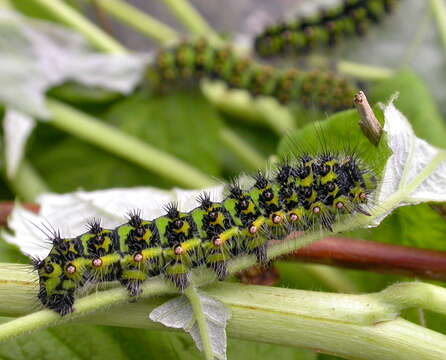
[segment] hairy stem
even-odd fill
[[[232,313],[228,326],[228,334],[232,337],[298,347],[302,346],[354,360],[360,359],[367,360],[443,360],[446,353],[446,337],[397,317],[399,312],[406,308],[418,307],[442,313],[446,313],[446,290],[440,287],[423,283],[412,282],[397,284],[377,293],[358,295],[349,295],[225,283],[218,283],[204,289],[207,294],[224,303]],[[97,324],[154,329],[163,329],[162,325],[148,321],[147,314],[165,300],[159,299],[142,300],[137,303],[124,304],[129,299],[123,288],[112,288],[77,300],[75,313],[63,318],[50,311],[44,310],[0,325],[0,341],[23,333],[70,320]],[[0,314],[6,316],[19,316],[30,311],[35,297],[34,277],[19,265],[1,264],[0,269]],[[147,296],[173,294],[175,290],[166,282],[154,277],[143,286]],[[113,304],[122,304],[113,308],[113,317],[107,307]],[[87,317],[82,316],[94,310],[98,310]]]
[[[46,10],[56,17],[65,24],[79,31],[95,46],[99,49],[116,54],[122,54],[126,52],[124,47],[102,30],[96,26],[76,11],[62,1],[58,0],[28,0],[32,1]]]
[[[178,39],[179,36],[176,31],[163,23],[155,19],[149,15],[143,12],[131,5],[121,0],[97,0],[98,4],[100,4],[102,8],[117,19],[133,27],[141,33],[154,39],[161,44],[165,45]]]
[[[157,149],[146,143],[138,139],[123,133],[117,129],[98,120],[69,106],[52,99],[48,99],[47,105],[53,116],[49,123],[58,128],[137,164],[148,170],[160,175],[173,182],[189,188],[198,188],[211,186],[215,184],[214,180],[198,170],[169,154]]]

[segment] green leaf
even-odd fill
[[[377,147],[371,144],[368,139],[364,136],[358,124],[359,120],[359,116],[356,110],[349,110],[334,114],[327,119],[321,122],[308,124],[301,129],[296,130],[283,138],[280,142],[278,148],[278,154],[285,158],[294,156],[301,153],[319,154],[325,151],[340,151],[356,153],[368,163],[378,175],[383,168],[390,153],[390,151],[383,137]],[[377,117],[382,120],[382,113],[377,106],[374,110]]]
[[[54,360],[63,359],[77,360],[92,359],[101,359],[105,358],[113,360],[125,360],[129,358],[125,355],[126,349],[121,346],[116,340],[113,335],[108,332],[106,328],[99,326],[80,325],[70,324],[71,325],[46,330],[27,336],[22,337],[0,344],[0,358],[5,359],[23,360],[36,359]]]
[[[112,107],[109,112],[104,115],[106,119],[129,134],[136,136],[154,145],[159,149],[166,150],[209,174],[216,176],[220,175],[220,169],[218,156],[219,142],[219,132],[221,124],[220,116],[212,106],[197,92],[180,92],[167,96],[149,98],[146,93],[141,93],[130,96]]]
[[[387,102],[390,97],[397,92],[399,92],[399,96],[395,103],[401,112],[407,117],[414,129],[417,136],[423,138],[433,145],[445,148],[446,129],[446,125],[432,96],[422,79],[415,73],[408,69],[401,71],[391,78],[373,84],[368,92],[372,102]]]

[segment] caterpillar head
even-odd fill
[[[49,256],[42,260],[37,260],[33,261],[34,267],[37,271],[39,276],[39,289],[38,298],[42,304],[46,307],[56,311],[62,316],[72,312],[74,300],[74,283],[68,279],[65,278],[61,258],[51,253]]]

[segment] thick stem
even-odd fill
[[[95,46],[99,49],[116,54],[124,54],[126,51],[124,47],[106,33],[92,23],[76,11],[62,1],[58,0],[29,0],[37,4],[53,15],[58,19],[67,25],[77,30],[81,33]]]
[[[143,34],[152,38],[159,42],[161,44],[165,45],[178,39],[179,35],[175,30],[155,19],[149,15],[143,12],[131,5],[121,0],[96,0],[101,6],[101,7],[111,15],[137,30]]]
[[[188,299],[192,307],[193,313],[198,326],[203,350],[206,360],[214,360],[213,352],[209,335],[209,331],[206,319],[201,302],[199,295],[195,286],[191,285],[185,290],[184,294]]]
[[[190,188],[200,188],[215,185],[215,182],[205,174],[171,155],[155,148],[134,137],[127,135],[112,127],[92,117],[69,106],[52,99],[48,99],[47,105],[53,117],[49,123],[58,128],[135,163],[180,185]]]
[[[394,285],[378,293],[362,295],[349,295],[224,283],[218,283],[204,289],[207,294],[224,303],[232,313],[228,326],[228,334],[232,337],[291,346],[312,348],[324,353],[329,353],[349,359],[374,360],[443,360],[446,355],[446,340],[445,336],[398,318],[398,313],[405,308],[418,307],[446,313],[446,290],[433,285],[415,282]],[[124,289],[118,288],[99,292],[77,300],[75,312],[64,319],[50,311],[43,311],[20,318],[0,326],[0,339],[3,340],[38,328],[58,324],[76,317],[77,321],[98,324],[153,329],[164,329],[160,324],[151,322],[147,317],[151,310],[159,305],[159,300],[141,300],[137,303],[122,305],[129,299]],[[18,265],[2,264],[0,268],[0,315],[19,316],[31,310],[35,294],[34,277]],[[170,285],[161,279],[153,278],[144,287],[147,296],[170,294],[174,291]],[[113,317],[108,306],[114,304],[122,304],[113,308]],[[87,317],[82,316],[93,310],[98,310]],[[21,333],[15,329],[21,325]]]

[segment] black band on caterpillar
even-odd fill
[[[284,53],[305,53],[315,47],[323,47],[335,45],[341,38],[356,35],[361,35],[365,33],[371,24],[378,22],[383,18],[385,14],[391,12],[395,6],[398,0],[343,0],[339,6],[332,9],[323,10],[319,14],[309,17],[304,17],[288,23],[284,22],[269,26],[261,33],[257,35],[254,41],[254,49],[258,55],[264,57]]]
[[[230,47],[216,48],[211,46],[204,40],[197,40],[182,43],[176,46],[159,51],[153,64],[148,68],[148,78],[155,91],[164,92],[174,85],[177,86],[179,82],[196,84],[200,78],[206,78],[222,80],[231,88],[243,89],[255,96],[261,95],[275,97],[280,103],[299,103],[306,107],[315,107],[322,110],[335,111],[350,108],[352,104],[352,99],[357,90],[347,79],[331,72],[319,70],[308,72],[294,69],[280,70],[258,63],[251,59],[238,57]]]
[[[182,212],[172,203],[165,207],[165,215],[152,220],[144,220],[138,211],[131,212],[127,222],[113,229],[104,229],[98,220],[91,221],[86,232],[74,238],[62,238],[56,231],[52,236],[53,246],[47,258],[33,261],[39,276],[40,288],[38,298],[43,305],[63,315],[72,312],[76,291],[88,284],[117,280],[128,289],[130,296],[138,296],[141,291],[141,285],[146,279],[161,274],[168,278],[181,292],[188,286],[191,269],[205,265],[215,272],[218,279],[223,280],[227,274],[226,264],[229,259],[244,254],[253,254],[261,264],[267,261],[267,239],[280,238],[295,230],[304,231],[321,228],[331,230],[334,223],[349,214],[356,212],[367,214],[367,206],[376,187],[375,176],[360,159],[353,155],[338,153],[325,153],[317,156],[302,156],[277,168],[270,177],[260,172],[253,177],[253,185],[246,189],[235,182],[228,186],[227,194],[221,202],[214,202],[206,192],[197,199],[197,207],[188,212]]]

